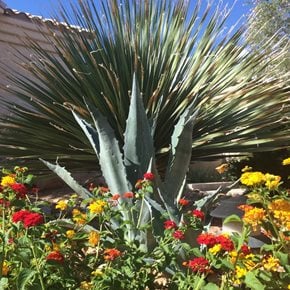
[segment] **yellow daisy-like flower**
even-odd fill
[[[81,211],[77,209],[73,209],[72,214],[73,217],[72,218],[75,223],[76,221],[76,224],[82,225],[86,223],[86,218],[87,220],[86,214],[81,212]]]
[[[266,216],[265,215],[265,210],[261,208],[253,207],[245,211],[243,218],[243,221],[247,224],[251,225],[254,231],[256,231],[258,226],[259,225],[261,224],[264,219],[265,221]]]
[[[1,185],[2,186],[9,186],[13,185],[16,181],[14,176],[12,175],[8,175],[3,177],[2,176]]]
[[[3,276],[7,276],[9,272],[10,268],[7,261],[6,260],[3,262],[2,269],[2,274]]]
[[[282,177],[274,175],[267,173],[265,175],[265,182],[266,180],[265,184],[268,189],[271,190],[277,189],[277,188],[279,185],[281,178]]]
[[[68,239],[72,239],[75,235],[75,231],[73,230],[67,230],[66,233],[66,235]]]
[[[92,289],[92,282],[82,281],[80,287],[80,289],[84,290],[88,290]]]
[[[66,200],[59,200],[56,205],[55,207],[56,209],[60,209],[62,211],[66,210],[68,206],[68,201]]]
[[[279,260],[271,255],[269,256],[264,259],[263,258],[262,264],[263,262],[263,268],[268,271],[271,271],[276,272],[280,271],[281,267]]]
[[[91,275],[96,276],[102,276],[104,274],[102,270],[101,269],[97,269],[91,273]]]
[[[290,157],[287,158],[282,161],[282,165],[286,166],[284,165],[290,165]]]
[[[243,268],[239,266],[236,266],[235,274],[238,279],[239,279],[245,276],[247,272],[247,269]]]
[[[91,214],[101,214],[104,210],[104,209],[107,204],[105,201],[101,200],[97,200],[93,202],[88,206],[88,207],[90,211]]]
[[[100,237],[99,233],[95,231],[92,231],[89,233],[88,240],[89,245],[93,247],[97,245],[100,239]]]
[[[240,180],[241,183],[247,186],[257,186],[263,184],[265,181],[265,175],[261,172],[246,172],[242,174]]]
[[[216,244],[212,247],[208,250],[208,251],[214,255],[215,255],[220,252],[222,248],[221,244]]]

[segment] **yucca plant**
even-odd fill
[[[19,159],[34,163],[34,169],[39,157],[51,161],[57,158],[71,168],[95,168],[95,156],[84,134],[76,124],[70,112],[71,107],[88,122],[91,118],[84,101],[93,105],[107,118],[120,143],[124,143],[124,135],[129,108],[132,77],[135,71],[139,83],[147,115],[151,120],[155,120],[154,141],[155,153],[159,164],[168,156],[170,140],[174,125],[187,107],[193,103],[200,108],[192,133],[192,158],[196,159],[228,153],[268,150],[289,146],[289,90],[280,79],[270,79],[268,75],[256,77],[258,64],[264,61],[265,65],[275,60],[276,54],[265,56],[261,54],[257,55],[247,50],[247,44],[243,38],[243,28],[223,33],[228,15],[219,5],[212,9],[210,4],[205,8],[200,1],[159,1],[155,0],[135,1],[102,0],[98,1],[83,0],[69,9],[62,7],[60,17],[68,26],[57,25],[57,31],[52,31],[49,38],[58,55],[47,52],[31,39],[27,39],[33,51],[33,57],[22,56],[21,61],[31,76],[24,76],[17,70],[11,71],[9,90],[27,105],[4,103],[12,113],[11,117],[1,116],[1,136],[0,140],[1,155],[8,156],[10,160]],[[69,24],[71,23],[82,28],[78,28]]]

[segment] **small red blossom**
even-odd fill
[[[114,260],[121,255],[121,253],[118,249],[114,248],[110,248],[112,249],[105,249],[104,254],[104,259],[107,261],[112,261]]]
[[[101,186],[100,188],[99,186],[100,193],[105,193],[109,192],[109,188],[107,187]]]
[[[247,255],[251,253],[251,250],[249,246],[245,244],[241,246],[241,252],[245,255]]]
[[[192,215],[197,218],[201,220],[204,220],[205,215],[204,214],[202,211],[196,209],[192,211]]]
[[[11,185],[10,184],[10,188],[16,192],[17,198],[25,198],[26,194],[27,196],[28,190],[28,189],[24,184],[20,183],[15,183]]]
[[[144,174],[143,177],[144,179],[152,181],[154,178],[154,174],[150,172],[148,172]]]
[[[10,206],[10,202],[9,201],[2,198],[0,198],[0,205],[1,205],[6,208],[8,208]]]
[[[113,200],[117,200],[121,197],[120,194],[117,193],[115,194],[110,198]]]
[[[135,185],[136,190],[137,189],[141,189],[142,187],[143,180],[142,179],[138,179]]]
[[[201,233],[197,238],[197,243],[201,245],[207,245],[205,246],[211,247],[215,245],[217,243],[216,238],[213,234],[209,233]]]
[[[168,230],[172,229],[176,229],[177,227],[176,223],[174,221],[170,220],[166,220],[164,223],[164,228]]]
[[[191,202],[189,200],[182,198],[177,202],[182,206],[186,206]]]
[[[63,263],[64,261],[64,256],[61,252],[57,251],[53,251],[51,252],[46,256],[46,260],[49,261],[54,261],[58,263]]]
[[[134,198],[134,193],[132,192],[127,192],[123,194],[123,197],[126,198]]]
[[[24,222],[24,227],[28,228],[31,227],[39,225],[44,223],[44,220],[43,215],[40,214],[35,212],[32,212],[28,214],[24,217],[23,224]]]
[[[208,273],[210,270],[210,265],[208,260],[203,257],[198,257],[184,263],[184,265],[191,269],[192,271],[196,273],[196,272],[201,273]]]
[[[94,183],[90,183],[88,187],[88,190],[92,192],[95,188],[95,187]]]
[[[179,240],[184,239],[184,235],[183,231],[179,230],[177,230],[173,232],[172,235],[174,238]]]
[[[30,211],[26,210],[21,210],[17,212],[15,212],[12,216],[12,220],[15,224],[16,223],[20,221],[23,222],[26,215],[30,214]]]
[[[219,243],[224,251],[230,252],[231,251],[234,249],[234,245],[232,241],[232,239],[231,241],[228,237],[221,235],[216,237],[216,243]]]

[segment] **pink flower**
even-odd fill
[[[196,209],[192,211],[192,215],[195,217],[201,219],[199,220],[204,220],[205,215],[204,214],[202,211]]]
[[[154,178],[154,174],[150,172],[148,172],[144,174],[143,177],[144,179],[152,181]]]
[[[170,220],[166,220],[164,223],[164,228],[169,230],[172,229],[176,229],[177,227],[176,223],[174,221]]]
[[[177,231],[174,231],[172,235],[174,238],[179,240],[184,239],[184,235],[183,231],[179,230],[175,230]]]

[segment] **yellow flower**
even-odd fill
[[[265,175],[261,172],[246,172],[242,174],[240,180],[241,183],[247,186],[257,186],[263,184],[265,181]]]
[[[12,175],[8,175],[3,177],[2,176],[1,185],[2,186],[8,186],[13,185],[16,181],[14,176]]]
[[[220,252],[220,251],[222,248],[221,244],[215,244],[214,246],[209,249],[209,252],[213,254],[214,255],[215,255]]]
[[[266,184],[265,182],[266,187],[270,190],[276,189],[279,185],[279,183],[281,179],[281,177],[279,176],[274,175],[267,173],[265,174],[265,178]]]
[[[261,208],[253,207],[248,208],[250,209],[246,209],[243,217],[243,221],[247,224],[251,225],[254,231],[256,231],[258,226],[258,224],[259,226],[264,219],[265,221],[266,216],[265,215],[265,210]]]
[[[229,165],[225,163],[224,163],[219,166],[215,168],[219,174],[222,174],[228,170]]]
[[[104,274],[101,269],[97,269],[91,273],[93,276],[102,276]]]
[[[75,231],[73,230],[67,230],[66,233],[66,235],[68,239],[72,239],[75,235]]]
[[[77,224],[82,225],[86,223],[86,214],[81,212],[81,211],[77,209],[73,209],[72,214],[73,218],[72,218]]]
[[[272,271],[276,272],[280,271],[281,268],[280,263],[278,259],[273,257],[271,254],[270,256],[269,256],[264,259],[263,258],[262,264],[263,262],[263,268],[268,271]]]
[[[92,231],[89,233],[88,240],[89,245],[93,247],[97,245],[100,239],[100,237],[99,233],[95,231]]]
[[[66,200],[59,200],[56,205],[55,207],[56,209],[60,209],[62,211],[66,210],[68,206],[68,201]]]
[[[236,266],[236,268],[235,273],[237,278],[239,279],[245,276],[247,272],[247,269],[243,268],[239,266]]]
[[[290,157],[287,158],[282,161],[282,165],[290,165]]]
[[[92,288],[92,282],[82,281],[80,287],[80,289],[85,290],[93,289]]]
[[[290,202],[286,200],[282,199],[277,199],[273,201],[268,205],[269,210],[273,213],[275,221],[275,223],[279,226],[281,231],[290,231]]]
[[[91,214],[99,214],[103,212],[104,211],[104,207],[108,204],[104,201],[100,200],[95,200],[97,201],[92,202],[88,207],[90,211]]]
[[[286,289],[290,290],[290,284],[288,284],[288,288]]]
[[[3,276],[7,276],[10,269],[7,261],[6,260],[3,262],[2,269],[2,274]]]
[[[59,245],[55,243],[53,243],[53,251],[60,251],[61,248],[60,245]]]

